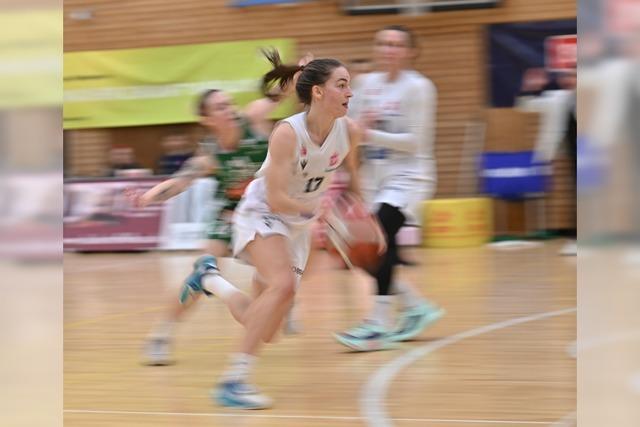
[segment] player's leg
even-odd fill
[[[177,297],[172,296],[168,304],[168,308],[163,317],[153,328],[145,345],[145,363],[150,365],[161,366],[173,363],[171,352],[173,339],[177,325],[196,304],[201,299],[202,295],[211,293],[206,286],[219,290],[234,316],[240,321],[242,309],[248,305],[247,297],[236,288],[221,277],[217,265],[217,258],[227,256],[229,252],[229,244],[231,237],[231,230],[229,222],[219,217],[210,227],[208,231],[208,238],[205,248],[207,255],[200,257],[194,264],[193,271],[182,284]],[[202,280],[206,277],[210,277],[208,285],[204,285]]]
[[[289,238],[281,234],[272,234],[264,236],[257,234],[246,245],[243,251],[249,260],[256,268],[258,276],[267,286],[249,306],[246,313],[246,330],[238,353],[232,354],[230,362],[215,390],[215,398],[218,403],[225,406],[243,409],[258,409],[270,407],[272,401],[250,384],[250,375],[265,336],[280,325],[295,293],[295,280],[291,267]]]
[[[413,286],[409,284],[398,280],[395,274],[391,291],[395,296],[400,308],[399,318],[397,323],[391,332],[388,337],[390,341],[404,341],[412,339],[419,335],[425,328],[431,325],[438,320],[445,314],[445,310],[426,298]],[[408,206],[404,211],[412,224],[418,224],[421,213],[420,206],[422,202],[432,196],[433,189],[422,190],[416,189],[410,192],[411,196],[408,201]]]
[[[309,259],[313,237],[313,228],[311,226],[303,229],[299,229],[291,235],[291,242],[292,258],[293,264],[291,268],[296,280],[296,294],[285,316],[282,328],[284,334],[289,335],[300,333],[301,329],[300,322],[299,304],[296,301],[303,274]]]
[[[391,294],[391,285],[393,270],[397,260],[397,244],[396,237],[398,232],[404,223],[405,217],[399,209],[386,203],[381,203],[377,211],[376,215],[387,238],[387,249],[382,258],[380,266],[374,276],[376,281],[377,291],[375,296],[373,309],[362,322],[355,327],[341,333],[335,334],[335,338],[342,344],[356,351],[369,351],[390,348],[388,337],[388,333],[392,328],[393,318],[392,313],[394,298]]]

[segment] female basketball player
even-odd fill
[[[275,334],[293,300],[296,285],[304,271],[310,249],[310,224],[323,213],[319,202],[335,170],[344,162],[355,174],[356,160],[353,147],[357,145],[360,129],[345,116],[352,93],[349,86],[350,76],[346,69],[339,61],[332,59],[316,59],[303,66],[281,64],[278,53],[274,51],[267,56],[275,68],[264,76],[264,91],[274,82],[281,87],[286,86],[297,75],[295,87],[299,99],[307,107],[306,111],[283,120],[275,128],[270,138],[267,158],[246,191],[234,214],[233,235],[233,251],[236,256],[254,265],[256,269],[255,278],[263,290],[248,306],[241,316],[246,330],[237,353],[231,355],[230,362],[214,392],[214,397],[220,405],[246,409],[266,408],[271,406],[271,400],[251,386],[249,378],[262,342],[268,342]],[[196,269],[192,277],[194,285],[198,286],[211,275],[217,275],[217,270],[210,257],[202,257],[196,264]],[[217,296],[227,290],[210,288],[206,287]],[[359,193],[356,182],[354,192]]]
[[[362,324],[346,332],[334,334],[339,342],[355,350],[364,351],[386,348],[390,342],[408,340],[418,335],[425,327],[441,317],[444,311],[428,302],[407,284],[394,283],[394,291],[403,306],[399,324],[394,327],[391,314],[393,298],[391,294],[395,266],[398,262],[397,235],[403,225],[418,225],[421,217],[418,211],[420,202],[433,196],[436,186],[436,175],[433,145],[435,127],[436,89],[431,81],[409,66],[416,53],[416,39],[409,29],[402,26],[388,26],[377,32],[375,38],[374,54],[379,72],[370,73],[362,76],[350,115],[357,118],[365,130],[362,143],[363,154],[360,169],[361,186],[365,200],[372,205],[387,237],[387,250],[379,270],[375,275],[377,290],[373,311]]]
[[[267,152],[267,138],[272,126],[269,120],[269,116],[286,94],[280,87],[261,99],[252,102],[242,112],[238,111],[229,95],[222,91],[213,89],[202,94],[197,105],[201,125],[206,129],[207,135],[200,144],[198,155],[192,158],[171,178],[159,184],[141,196],[132,195],[137,205],[143,207],[155,202],[164,201],[186,190],[194,179],[213,175],[218,183],[215,197],[223,206],[221,212],[208,227],[206,252],[214,257],[228,256],[231,237],[231,217],[247,184],[251,181],[264,160]],[[175,327],[202,294],[208,292],[207,288],[195,283],[191,274],[180,288],[179,298],[172,298],[169,307],[162,320],[152,331],[145,347],[145,363],[152,365],[164,365],[172,363],[170,348]],[[230,307],[232,315],[241,322],[241,314],[250,302],[250,297],[229,284],[219,275],[210,275],[208,286],[228,289],[218,296]],[[300,60],[301,65],[312,58],[306,57]],[[212,266],[216,265],[215,258],[210,258]]]

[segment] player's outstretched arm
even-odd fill
[[[153,203],[165,201],[181,193],[187,189],[196,178],[205,177],[211,174],[213,169],[213,165],[207,156],[194,156],[185,162],[182,168],[174,174],[171,178],[156,185],[140,196],[131,196],[134,200],[134,204],[139,207],[145,207]]]

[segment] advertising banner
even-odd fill
[[[219,89],[230,93],[240,106],[260,97],[259,89],[260,77],[269,70],[270,65],[261,52],[261,48],[277,48],[285,62],[296,60],[293,41],[287,39],[264,39],[258,40],[115,50],[72,52],[64,54],[64,129],[70,129],[148,125],[196,122],[194,105],[198,95],[208,89]],[[294,105],[290,104],[276,114],[283,116],[291,112]]]
[[[192,250],[201,248],[207,225],[220,207],[214,200],[216,181],[210,178],[198,179],[184,192],[166,202],[154,204],[143,209],[134,207],[125,194],[125,189],[142,193],[167,177],[149,177],[137,179],[103,179],[87,181],[66,182],[64,186],[64,251],[99,251],[156,250]]]
[[[136,209],[124,194],[125,188],[132,188],[141,191],[147,190],[162,180],[150,178],[145,180],[135,181],[118,180],[108,181],[95,181],[64,183],[64,250],[92,251],[145,250],[157,248],[159,242],[161,221],[164,206],[160,204],[150,206],[144,209]]]

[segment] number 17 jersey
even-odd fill
[[[347,117],[342,117],[335,120],[333,126],[322,145],[315,144],[309,135],[306,124],[307,113],[303,112],[292,116],[282,121],[289,124],[294,130],[296,137],[296,154],[293,161],[290,165],[287,193],[291,198],[301,202],[317,213],[321,198],[328,188],[333,174],[343,162],[350,149]],[[268,153],[264,163],[256,175],[256,179],[250,184],[245,193],[243,203],[243,208],[249,210],[270,211],[266,199],[266,186],[264,173],[270,162],[270,154]],[[281,214],[282,219],[291,225],[304,225],[315,219],[297,215],[289,215]]]

